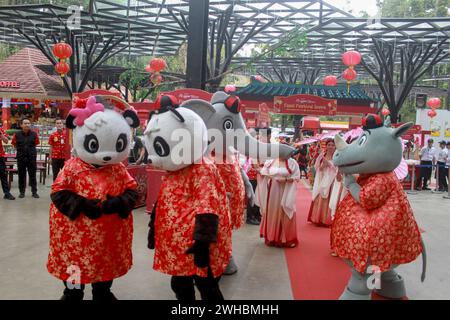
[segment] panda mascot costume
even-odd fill
[[[122,162],[128,157],[131,135],[131,127],[135,128],[139,126],[139,120],[135,112],[122,100],[113,96],[92,96],[87,99],[78,99],[66,120],[66,126],[73,130],[73,151],[75,156],[68,160],[53,184],[51,192],[50,221],[50,241],[47,268],[50,274],[63,281],[65,286],[62,300],[83,300],[85,284],[92,284],[93,300],[112,300],[116,299],[110,290],[113,280],[127,273],[132,265],[132,249],[133,221],[131,213],[137,198],[137,184],[129,174]]]
[[[194,111],[181,107],[173,96],[163,95],[156,102],[159,109],[151,114],[144,136],[145,145],[149,154],[149,162],[153,167],[166,170],[167,174],[163,179],[150,225],[149,240],[149,248],[155,249],[153,269],[171,275],[171,287],[178,300],[187,302],[196,300],[194,285],[197,286],[203,300],[215,301],[224,299],[219,287],[219,281],[228,263],[231,253],[231,231],[225,187],[214,164],[204,157],[207,147],[207,130],[203,121]]]

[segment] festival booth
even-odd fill
[[[62,83],[60,76],[55,73],[53,67],[45,56],[38,49],[24,48],[0,63],[0,106],[1,124],[8,134],[12,135],[19,128],[19,120],[26,117],[32,121],[32,130],[39,134],[40,144],[37,148],[38,154],[37,159],[41,182],[45,184],[45,179],[49,170],[49,150],[48,139],[55,127],[55,119],[60,118],[65,118],[71,107],[70,98]],[[13,174],[17,173],[15,157],[15,150],[9,142],[8,144],[3,144],[8,162],[9,182],[13,180]]]

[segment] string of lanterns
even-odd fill
[[[437,113],[435,109],[439,108],[441,105],[441,100],[438,98],[429,98],[427,102],[427,106],[431,108],[431,110],[429,110],[427,114],[431,119],[437,115]]]
[[[159,73],[164,70],[167,66],[167,65],[164,59],[160,58],[153,58],[146,67],[145,69],[151,74],[150,81],[155,84],[158,85],[163,81],[163,76]]]
[[[55,57],[59,59],[55,66],[55,71],[62,77],[60,78],[64,78],[66,74],[70,71],[70,67],[68,63],[65,61],[68,59],[72,56],[73,51],[71,46],[63,41],[56,44],[52,47],[52,52]]]
[[[345,66],[349,67],[345,69],[341,75],[343,79],[347,80],[347,87],[349,91],[350,82],[357,78],[357,73],[354,68],[356,65],[360,64],[361,60],[361,55],[358,51],[354,50],[346,51],[342,56],[342,61]],[[336,86],[338,81],[336,76],[332,75],[327,75],[323,81],[323,85],[328,86]]]

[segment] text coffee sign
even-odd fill
[[[0,88],[20,88],[20,82],[16,81],[4,81],[0,80]]]
[[[283,96],[274,96],[274,112],[282,114],[310,115],[323,116],[332,116],[337,114],[337,101],[310,95],[301,95]]]

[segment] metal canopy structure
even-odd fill
[[[364,57],[373,58],[374,44],[374,39],[380,40],[386,43],[393,44],[397,48],[407,48],[415,43],[424,46],[432,43],[432,49],[441,42],[441,47],[448,52],[450,48],[450,18],[385,18],[377,20],[354,18],[333,18],[324,20],[319,24],[306,30],[307,46],[291,52],[292,58],[267,57],[258,61],[252,61],[251,70],[255,69],[263,73],[273,73],[272,68],[276,66],[302,69],[307,68],[321,68],[321,75],[332,73],[340,73],[346,68],[341,61],[341,55],[346,51],[352,49],[358,50]],[[235,66],[244,66],[249,65],[250,58],[244,57],[234,57]],[[359,76],[364,78],[369,76],[362,67],[357,69]],[[442,60],[439,64],[450,63],[450,56]],[[397,56],[396,64],[401,64],[400,56]]]
[[[145,19],[136,19],[105,14],[100,9],[92,12],[80,11],[78,22],[74,13],[65,7],[48,4],[33,5],[0,6],[0,42],[26,46],[33,45],[21,35],[18,30],[28,35],[38,34],[45,37],[50,44],[52,36],[64,34],[67,26],[76,37],[81,39],[95,37],[105,41],[111,37],[124,40],[117,46],[125,54],[156,55],[172,55],[176,53],[180,45],[185,39],[185,34],[178,26]],[[104,43],[100,40],[99,49],[103,48]],[[124,48],[130,49],[124,52]]]
[[[425,45],[431,42],[434,46],[444,39],[442,46],[448,52],[450,44],[450,18],[403,18],[369,19],[355,18],[348,13],[320,0],[209,0],[209,16],[210,24],[220,20],[230,6],[234,7],[229,21],[230,27],[237,36],[230,39],[233,43],[241,42],[246,35],[262,25],[271,24],[247,40],[245,44],[278,44],[283,36],[292,31],[300,30],[307,36],[307,45],[297,49],[290,53],[291,58],[272,57],[267,55],[256,60],[243,56],[242,49],[233,59],[233,67],[241,67],[236,73],[255,74],[255,71],[272,72],[273,66],[303,70],[320,68],[319,77],[330,73],[339,74],[345,67],[341,62],[341,54],[348,49],[356,49],[369,59],[373,56],[374,46],[373,39],[379,39],[399,47],[417,43]],[[76,38],[95,37],[99,39],[98,47],[100,51],[111,36],[116,41],[115,54],[125,55],[176,55],[181,44],[187,41],[189,13],[189,0],[90,0],[90,6],[81,12],[79,26],[71,29]],[[29,35],[40,34],[51,45],[53,35],[63,34],[72,13],[65,7],[48,4],[7,6],[0,7],[0,42],[30,46],[33,45],[18,32]],[[363,68],[358,66],[357,70],[360,78],[370,77]],[[450,56],[438,63],[450,63]],[[397,57],[396,64],[401,63]]]
[[[209,21],[216,21],[232,4],[234,8],[230,23],[237,25],[236,34],[244,34],[250,31],[256,21],[263,23],[273,22],[272,26],[257,35],[248,41],[249,44],[270,43],[276,43],[283,34],[299,27],[310,28],[327,19],[335,18],[352,17],[348,13],[320,0],[209,0]],[[118,18],[143,19],[153,23],[161,23],[173,27],[179,27],[187,34],[184,26],[188,20],[189,8],[189,0],[94,0],[98,12]]]

